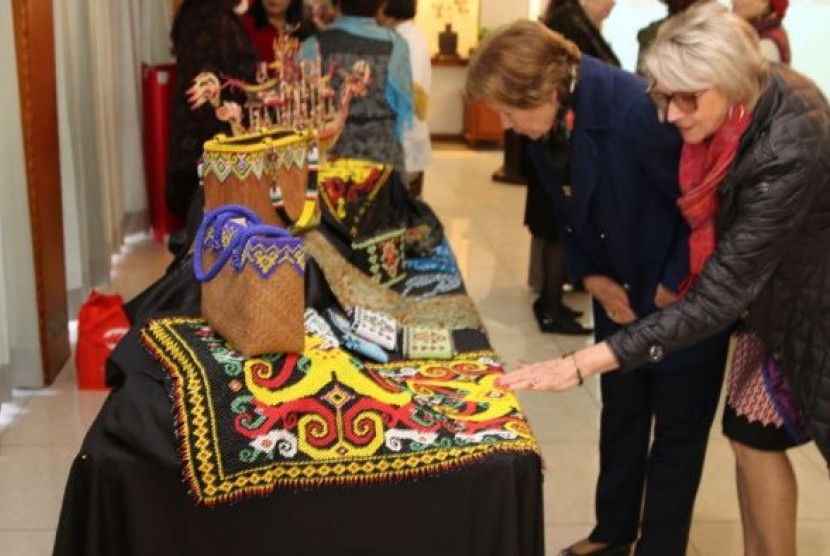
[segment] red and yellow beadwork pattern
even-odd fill
[[[265,495],[277,488],[310,488],[328,485],[385,482],[448,471],[505,451],[539,454],[539,448],[514,396],[495,387],[494,381],[503,371],[492,350],[464,353],[449,361],[401,361],[385,364],[366,364],[340,349],[323,350],[316,336],[307,336],[304,354],[273,354],[246,360],[232,350],[202,319],[172,318],[152,321],[142,332],[142,342],[171,375],[181,454],[190,491],[199,504],[213,505],[252,495]]]
[[[320,197],[327,212],[342,224],[352,238],[358,238],[363,218],[382,189],[386,186],[393,169],[392,165],[386,165],[358,159],[345,158],[330,161],[321,167],[318,179],[320,186]]]

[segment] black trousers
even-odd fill
[[[601,376],[602,402],[600,441],[600,467],[595,504],[597,524],[590,536],[591,541],[616,544],[633,541],[639,537],[635,554],[643,556],[682,556],[686,554],[692,511],[700,480],[708,439],[722,384],[727,346],[721,351],[684,369],[662,370],[639,369],[625,374],[616,372]]]

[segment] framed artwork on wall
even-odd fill
[[[426,36],[431,53],[443,57],[453,57],[468,58],[471,49],[478,43],[480,0],[419,0],[418,5],[418,10],[415,21]]]

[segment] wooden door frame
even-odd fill
[[[12,7],[26,176],[37,301],[39,341],[44,385],[51,384],[69,357],[68,313],[61,193],[60,157],[56,86],[56,76],[52,0],[12,0]]]

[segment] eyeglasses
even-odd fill
[[[661,121],[665,121],[668,113],[669,105],[674,102],[675,107],[685,114],[690,114],[696,111],[698,107],[698,98],[703,94],[704,90],[693,92],[675,92],[670,94],[654,90],[653,82],[646,91],[656,108]]]

